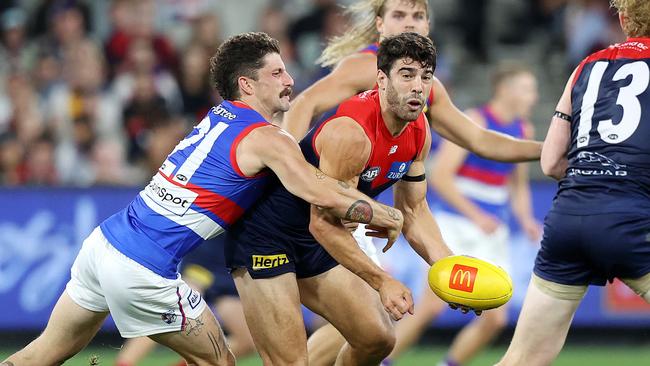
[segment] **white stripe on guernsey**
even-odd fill
[[[183,216],[176,215],[158,204],[143,191],[140,192],[140,196],[149,208],[160,215],[165,217],[178,224],[186,227],[194,232],[205,240],[209,239],[224,232],[224,229],[217,223],[209,217],[192,209],[188,209]]]
[[[209,131],[191,154],[187,158],[173,177],[173,180],[183,185],[186,185],[199,167],[203,162],[212,148],[217,139],[224,130],[230,126],[222,122],[219,122]]]
[[[456,184],[460,191],[467,197],[481,201],[485,203],[496,205],[501,205],[507,203],[509,196],[508,185],[500,186],[496,186],[482,183],[475,180],[460,177],[456,177]]]

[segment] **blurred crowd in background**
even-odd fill
[[[0,186],[44,185],[62,186],[119,185],[135,186],[144,184],[176,144],[220,99],[209,84],[208,60],[224,38],[243,31],[264,31],[280,41],[284,60],[296,83],[296,93],[327,72],[315,63],[327,40],[345,30],[346,24],[355,21],[342,10],[353,0],[87,0],[3,0],[0,4]],[[555,103],[570,71],[588,53],[622,39],[617,19],[606,0],[431,0],[432,36],[440,51],[438,77],[455,93],[469,95],[467,102],[485,101],[487,94],[480,86],[473,87],[465,70],[476,70],[480,74],[505,55],[530,54],[529,49],[537,49],[530,61],[542,80],[559,80],[542,90],[548,103]],[[545,133],[548,114],[541,113],[541,133]]]

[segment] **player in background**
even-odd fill
[[[429,15],[428,2],[424,0],[362,0],[351,6],[352,17],[355,21],[353,26],[341,36],[331,40],[320,59],[323,66],[334,67],[332,72],[312,85],[296,97],[290,110],[283,116],[282,127],[298,139],[302,138],[308,129],[312,119],[333,108],[348,98],[360,92],[376,87],[378,42],[385,38],[404,32],[414,32],[424,36],[429,35]],[[427,96],[426,115],[431,126],[439,135],[483,157],[495,160],[515,162],[540,159],[541,143],[534,141],[522,141],[480,127],[454,106],[443,84],[434,76],[431,92]]]
[[[180,270],[183,280],[193,289],[199,292],[213,308],[219,322],[223,327],[226,334],[227,343],[236,359],[250,355],[255,352],[255,347],[244,317],[242,306],[235,285],[231,276],[226,268],[223,250],[223,241],[225,236],[221,235],[207,241],[183,258]],[[153,351],[157,344],[146,336],[127,340],[121,349],[115,361],[115,366],[135,366],[149,354]],[[179,362],[177,366],[186,366],[185,360]]]
[[[441,199],[436,215],[443,237],[454,253],[468,255],[491,261],[510,272],[509,237],[510,205],[518,223],[531,241],[539,240],[541,227],[532,215],[531,200],[528,178],[528,167],[522,163],[518,165],[487,160],[467,151],[448,141],[443,141],[432,164],[430,183]],[[533,138],[532,126],[527,120],[537,100],[537,85],[535,76],[526,66],[512,62],[504,62],[497,66],[493,74],[493,97],[482,107],[465,111],[476,123],[484,127],[518,138]],[[507,324],[509,308],[505,305],[495,309],[486,311],[462,329],[452,342],[446,359],[440,366],[456,366],[466,364],[498,335]],[[407,347],[406,340],[416,341],[432,320],[421,315],[434,315],[443,309],[445,304],[426,288],[416,306],[418,313],[413,317],[421,322],[401,342],[402,349],[395,349],[390,357],[394,358]]]
[[[176,146],[151,181],[127,207],[104,221],[86,239],[71,269],[71,279],[52,312],[48,325],[39,337],[0,365],[58,365],[84,348],[93,337],[110,312],[122,336],[126,338],[147,336],[179,353],[191,365],[232,365],[235,361],[216,319],[201,296],[180,278],[176,268],[182,257],[203,241],[220,234],[237,220],[262,194],[271,177],[268,173],[272,170],[288,190],[329,212],[349,220],[367,222],[387,227],[390,246],[401,230],[402,216],[396,210],[376,203],[344,183],[330,178],[306,162],[296,142],[285,132],[268,122],[276,112],[287,111],[293,82],[280,57],[278,41],[263,33],[247,33],[230,38],[220,46],[211,60],[212,81],[225,101],[214,107],[189,135]]]
[[[346,365],[378,364],[392,349],[395,339],[389,315],[395,320],[401,319],[406,312],[413,313],[410,291],[406,287],[400,297],[392,298],[385,293],[388,275],[363,252],[340,220],[292,195],[281,186],[275,186],[228,234],[226,246],[226,261],[232,272],[257,349],[266,364],[304,365],[308,363],[306,336],[300,309],[300,302],[335,326],[347,341],[338,354],[337,362]],[[404,215],[403,233],[415,251],[429,264],[451,253],[443,241],[425,198],[427,187],[424,171],[424,162],[429,152],[431,137],[423,109],[432,84],[436,58],[435,49],[431,40],[415,33],[404,33],[383,40],[378,53],[378,90],[366,91],[343,102],[330,117],[326,118],[300,142],[305,158],[324,172],[355,186],[373,197],[394,185],[395,205]]]
[[[612,5],[618,10],[620,25],[628,37],[627,41],[594,53],[586,58],[570,76],[552,119],[542,152],[541,165],[545,174],[559,180],[559,187],[551,209],[545,218],[543,238],[535,263],[533,277],[529,286],[511,344],[499,365],[551,365],[563,347],[573,316],[589,285],[602,286],[618,277],[645,300],[650,303],[650,249],[648,231],[650,227],[650,122],[650,2],[643,0],[613,0]]]

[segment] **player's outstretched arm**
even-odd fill
[[[408,180],[402,180],[394,185],[395,206],[404,214],[404,221],[403,232],[404,236],[414,250],[430,265],[439,259],[453,254],[444,242],[438,226],[430,210],[426,199],[427,183],[424,178],[425,170],[424,162],[430,149],[431,137],[428,131],[424,147],[417,158],[411,165],[406,175]]]
[[[434,77],[434,101],[426,113],[433,128],[442,136],[452,142],[475,153],[484,158],[507,162],[518,162],[536,160],[540,158],[542,143],[537,141],[517,139],[507,135],[484,128],[474,122],[453,104],[445,88],[438,79]]]
[[[563,93],[556,107],[556,112],[561,112],[559,116],[555,113],[551,121],[544,144],[540,161],[541,167],[544,174],[557,180],[563,179],[568,166],[567,153],[570,144],[571,130],[571,121],[569,120],[572,113],[571,93],[572,85],[572,81],[575,76],[575,71],[568,80]],[[560,117],[562,115],[566,116],[563,118]]]
[[[256,167],[252,171],[256,172],[265,167],[271,168],[288,191],[310,203],[327,210],[337,217],[352,221],[369,224],[385,228],[389,234],[389,242],[396,240],[401,230],[403,219],[401,213],[391,207],[383,205],[371,199],[342,181],[338,181],[329,177],[306,161],[295,140],[288,133],[274,126],[267,126],[256,129],[240,142],[237,152],[237,160],[240,167],[244,164]]]
[[[282,127],[298,140],[302,139],[308,130],[311,120],[315,117],[336,106],[348,98],[359,92],[372,88],[376,81],[376,58],[370,55],[360,54],[347,57],[329,74],[316,82],[296,97],[288,112],[284,113]]]

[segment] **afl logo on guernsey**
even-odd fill
[[[364,181],[369,182],[373,181],[374,179],[378,177],[381,170],[381,168],[379,167],[371,167],[361,174],[360,178]]]

